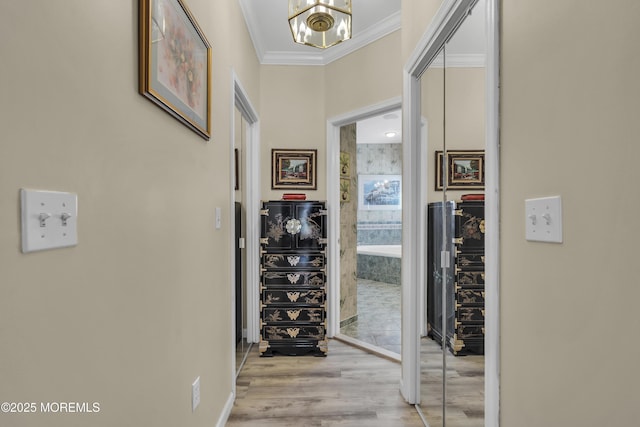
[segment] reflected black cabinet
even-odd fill
[[[443,312],[446,311],[446,345],[455,355],[484,354],[484,276],[484,201],[465,201],[456,203],[451,201],[443,208],[442,202],[428,204],[428,216],[427,305],[427,323],[428,335],[441,344],[443,340]],[[442,295],[446,286],[446,310],[443,310]],[[440,257],[444,254],[450,258],[444,264]],[[443,264],[450,266],[443,270]],[[443,235],[450,236],[443,239]]]
[[[276,353],[291,355],[312,354],[324,356],[327,352],[326,325],[326,278],[327,212],[325,202],[317,201],[270,201],[262,203],[261,213],[260,264],[260,321],[261,335],[259,351],[262,356],[270,356]]]

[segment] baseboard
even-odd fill
[[[375,355],[389,360],[394,362],[401,363],[401,359],[399,354],[393,352],[373,345],[356,339],[342,334],[338,334],[333,338],[337,340]]]
[[[340,322],[340,326],[341,328],[348,325],[353,323],[357,321],[358,320],[358,316],[357,314],[353,316],[344,320],[341,320]]]
[[[224,427],[226,424],[231,413],[234,403],[235,397],[233,391],[229,396],[217,423],[216,422],[216,427]]]

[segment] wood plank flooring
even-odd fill
[[[484,356],[461,356],[457,357],[447,352],[447,417],[446,427],[482,427],[484,423]],[[421,343],[421,408],[430,427],[442,427],[442,351],[440,346],[430,338],[422,338]]]
[[[327,357],[302,356],[296,357],[289,356],[259,357],[256,345],[251,351],[237,382],[237,398],[227,424],[228,427],[252,426],[307,427],[337,426],[342,427],[422,427],[423,423],[414,407],[406,403],[399,392],[401,368],[399,363],[371,354],[334,339],[329,341],[329,352]]]

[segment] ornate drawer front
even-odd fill
[[[319,287],[325,286],[326,278],[324,272],[303,271],[287,272],[279,272],[267,271],[262,274],[263,285],[268,286],[277,285],[275,286],[289,285]]]
[[[481,289],[475,289],[459,288],[456,293],[456,301],[459,305],[470,306],[477,305],[484,306],[484,291]]]
[[[261,301],[266,305],[271,305],[276,304],[281,306],[294,305],[299,305],[303,304],[308,305],[320,305],[325,303],[326,295],[324,289],[310,289],[306,290],[294,289],[264,289],[261,294]]]
[[[456,284],[463,287],[470,286],[484,286],[485,282],[484,280],[485,276],[484,271],[456,271]]]
[[[286,253],[282,254],[262,254],[262,269],[277,269],[281,270],[290,269],[325,269],[326,257],[322,254],[305,254]]]
[[[269,341],[282,341],[301,340],[305,339],[312,340],[323,340],[325,335],[325,330],[324,326],[264,326],[262,332],[263,339]]]
[[[459,323],[476,322],[484,322],[484,308],[480,307],[466,307],[456,304],[455,311],[456,315],[456,319]]]
[[[484,327],[481,325],[465,325],[459,324],[456,330],[456,337],[461,340],[476,339],[484,339]]]
[[[300,322],[315,323],[319,324],[324,322],[325,312],[323,308],[313,308],[293,307],[289,308],[283,307],[275,307],[269,306],[262,309],[262,321],[269,324],[287,322]]]
[[[484,247],[485,229],[484,212],[484,202],[474,203],[467,202],[458,204],[454,212],[455,216],[455,238],[454,242],[458,245],[458,250],[482,250]]]
[[[466,252],[456,251],[456,262],[457,266],[461,269],[471,269],[473,270],[484,269],[484,253],[470,253]]]

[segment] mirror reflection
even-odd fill
[[[485,41],[484,18],[485,2],[481,0],[448,40],[437,57],[421,77],[422,105],[427,146],[429,178],[434,180],[428,186],[425,292],[425,322],[421,344],[421,408],[430,426],[484,426],[484,160],[485,138]]]

